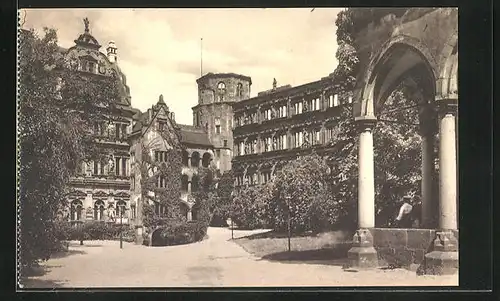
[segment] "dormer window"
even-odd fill
[[[92,73],[96,73],[96,63],[93,61],[92,61],[85,59],[81,59],[80,62],[80,70],[86,72]]]

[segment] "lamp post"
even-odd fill
[[[292,251],[291,250],[291,224],[290,207],[290,197],[288,196],[286,197],[287,203],[287,216],[288,222],[287,220],[288,236],[288,252]]]
[[[123,206],[120,210],[120,249],[123,249]]]

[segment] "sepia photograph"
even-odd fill
[[[17,290],[80,288],[163,288],[382,287],[451,287],[459,286],[458,142],[458,7],[330,8],[278,8],[18,9],[17,58]]]

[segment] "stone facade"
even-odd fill
[[[332,77],[328,76],[317,81],[294,87],[289,86],[275,87],[270,90],[258,93],[258,96],[233,104],[234,116],[234,150],[233,169],[236,179],[236,186],[262,184],[266,182],[284,165],[298,156],[308,154],[314,149],[319,155],[326,155],[332,150],[329,142],[335,139],[332,129],[339,117],[340,106],[351,103],[351,99],[341,99],[333,87]]]
[[[131,217],[126,213],[130,207],[130,163],[129,146],[127,142],[127,136],[132,130],[132,117],[137,111],[131,107],[131,100],[128,87],[126,83],[126,78],[113,58],[116,54],[116,48],[111,41],[107,48],[107,56],[99,51],[101,47],[98,42],[89,32],[88,25],[85,30],[75,41],[75,45],[68,49],[60,49],[61,53],[65,56],[69,63],[69,68],[73,68],[77,72],[85,72],[92,76],[103,77],[115,77],[119,83],[121,95],[116,101],[116,109],[113,115],[113,123],[96,121],[94,126],[95,142],[105,156],[101,161],[80,162],[75,176],[71,178],[68,199],[69,207],[67,211],[69,220],[73,222],[80,222],[93,220],[114,222],[118,222],[118,217],[123,216],[123,222],[127,223]]]
[[[197,79],[198,89],[198,105],[192,108],[193,112],[193,126],[205,128],[208,134],[209,140],[213,144],[215,152],[215,162],[222,173],[232,169],[231,162],[233,156],[233,113],[232,104],[243,101],[249,98],[251,85],[251,78],[249,77],[232,73],[221,73],[219,74],[209,73]]]
[[[221,152],[224,163],[231,159],[231,154],[221,141],[226,138],[232,144],[232,135],[228,135],[225,129],[217,141],[215,133],[213,137],[218,143],[219,151],[215,152],[206,128],[177,124],[174,113],[170,112],[162,97],[152,108],[143,113],[131,105],[130,90],[126,83],[126,77],[117,64],[118,51],[114,42],[110,41],[106,49],[107,55],[101,53],[99,44],[86,27],[85,32],[81,34],[70,49],[60,49],[76,72],[92,73],[96,76],[111,76],[119,80],[121,96],[117,101],[117,108],[113,117],[115,121],[111,124],[96,122],[94,127],[95,141],[107,156],[100,162],[82,162],[77,173],[70,181],[70,192],[68,196],[68,219],[73,222],[95,221],[114,222],[142,226],[141,179],[137,164],[142,158],[142,149],[139,145],[147,144],[152,158],[156,152],[162,152],[175,146],[185,150],[183,154],[182,183],[178,183],[181,191],[182,214],[190,220],[194,200],[190,197],[191,189],[191,181],[196,178],[198,166],[207,166],[213,163],[214,154]],[[200,112],[204,110],[208,112],[216,111],[227,127],[231,109],[227,106],[201,106]],[[158,132],[160,126],[165,127],[170,134],[170,141],[161,138]],[[228,82],[228,87],[233,89],[228,94],[234,99],[235,88]],[[249,93],[249,82],[242,88]],[[212,123],[212,133],[214,128],[214,121],[206,119]],[[222,164],[216,162],[227,169],[227,163]],[[162,208],[155,206],[157,211],[161,212]],[[200,97],[206,98],[200,91]],[[154,203],[154,195],[150,201]]]

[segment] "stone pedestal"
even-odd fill
[[[353,244],[352,248],[348,252],[348,262],[349,268],[374,268],[378,267],[378,258],[377,253],[373,245],[373,238],[371,232],[367,229],[358,229],[354,235],[353,240]]]
[[[136,226],[135,227],[135,244],[142,245],[143,243],[143,227],[142,225],[138,225]]]
[[[440,231],[436,233],[436,237],[433,243],[433,251],[425,255],[424,266],[425,274],[438,275],[445,275],[457,273],[459,265],[458,262],[458,242],[452,231]]]

